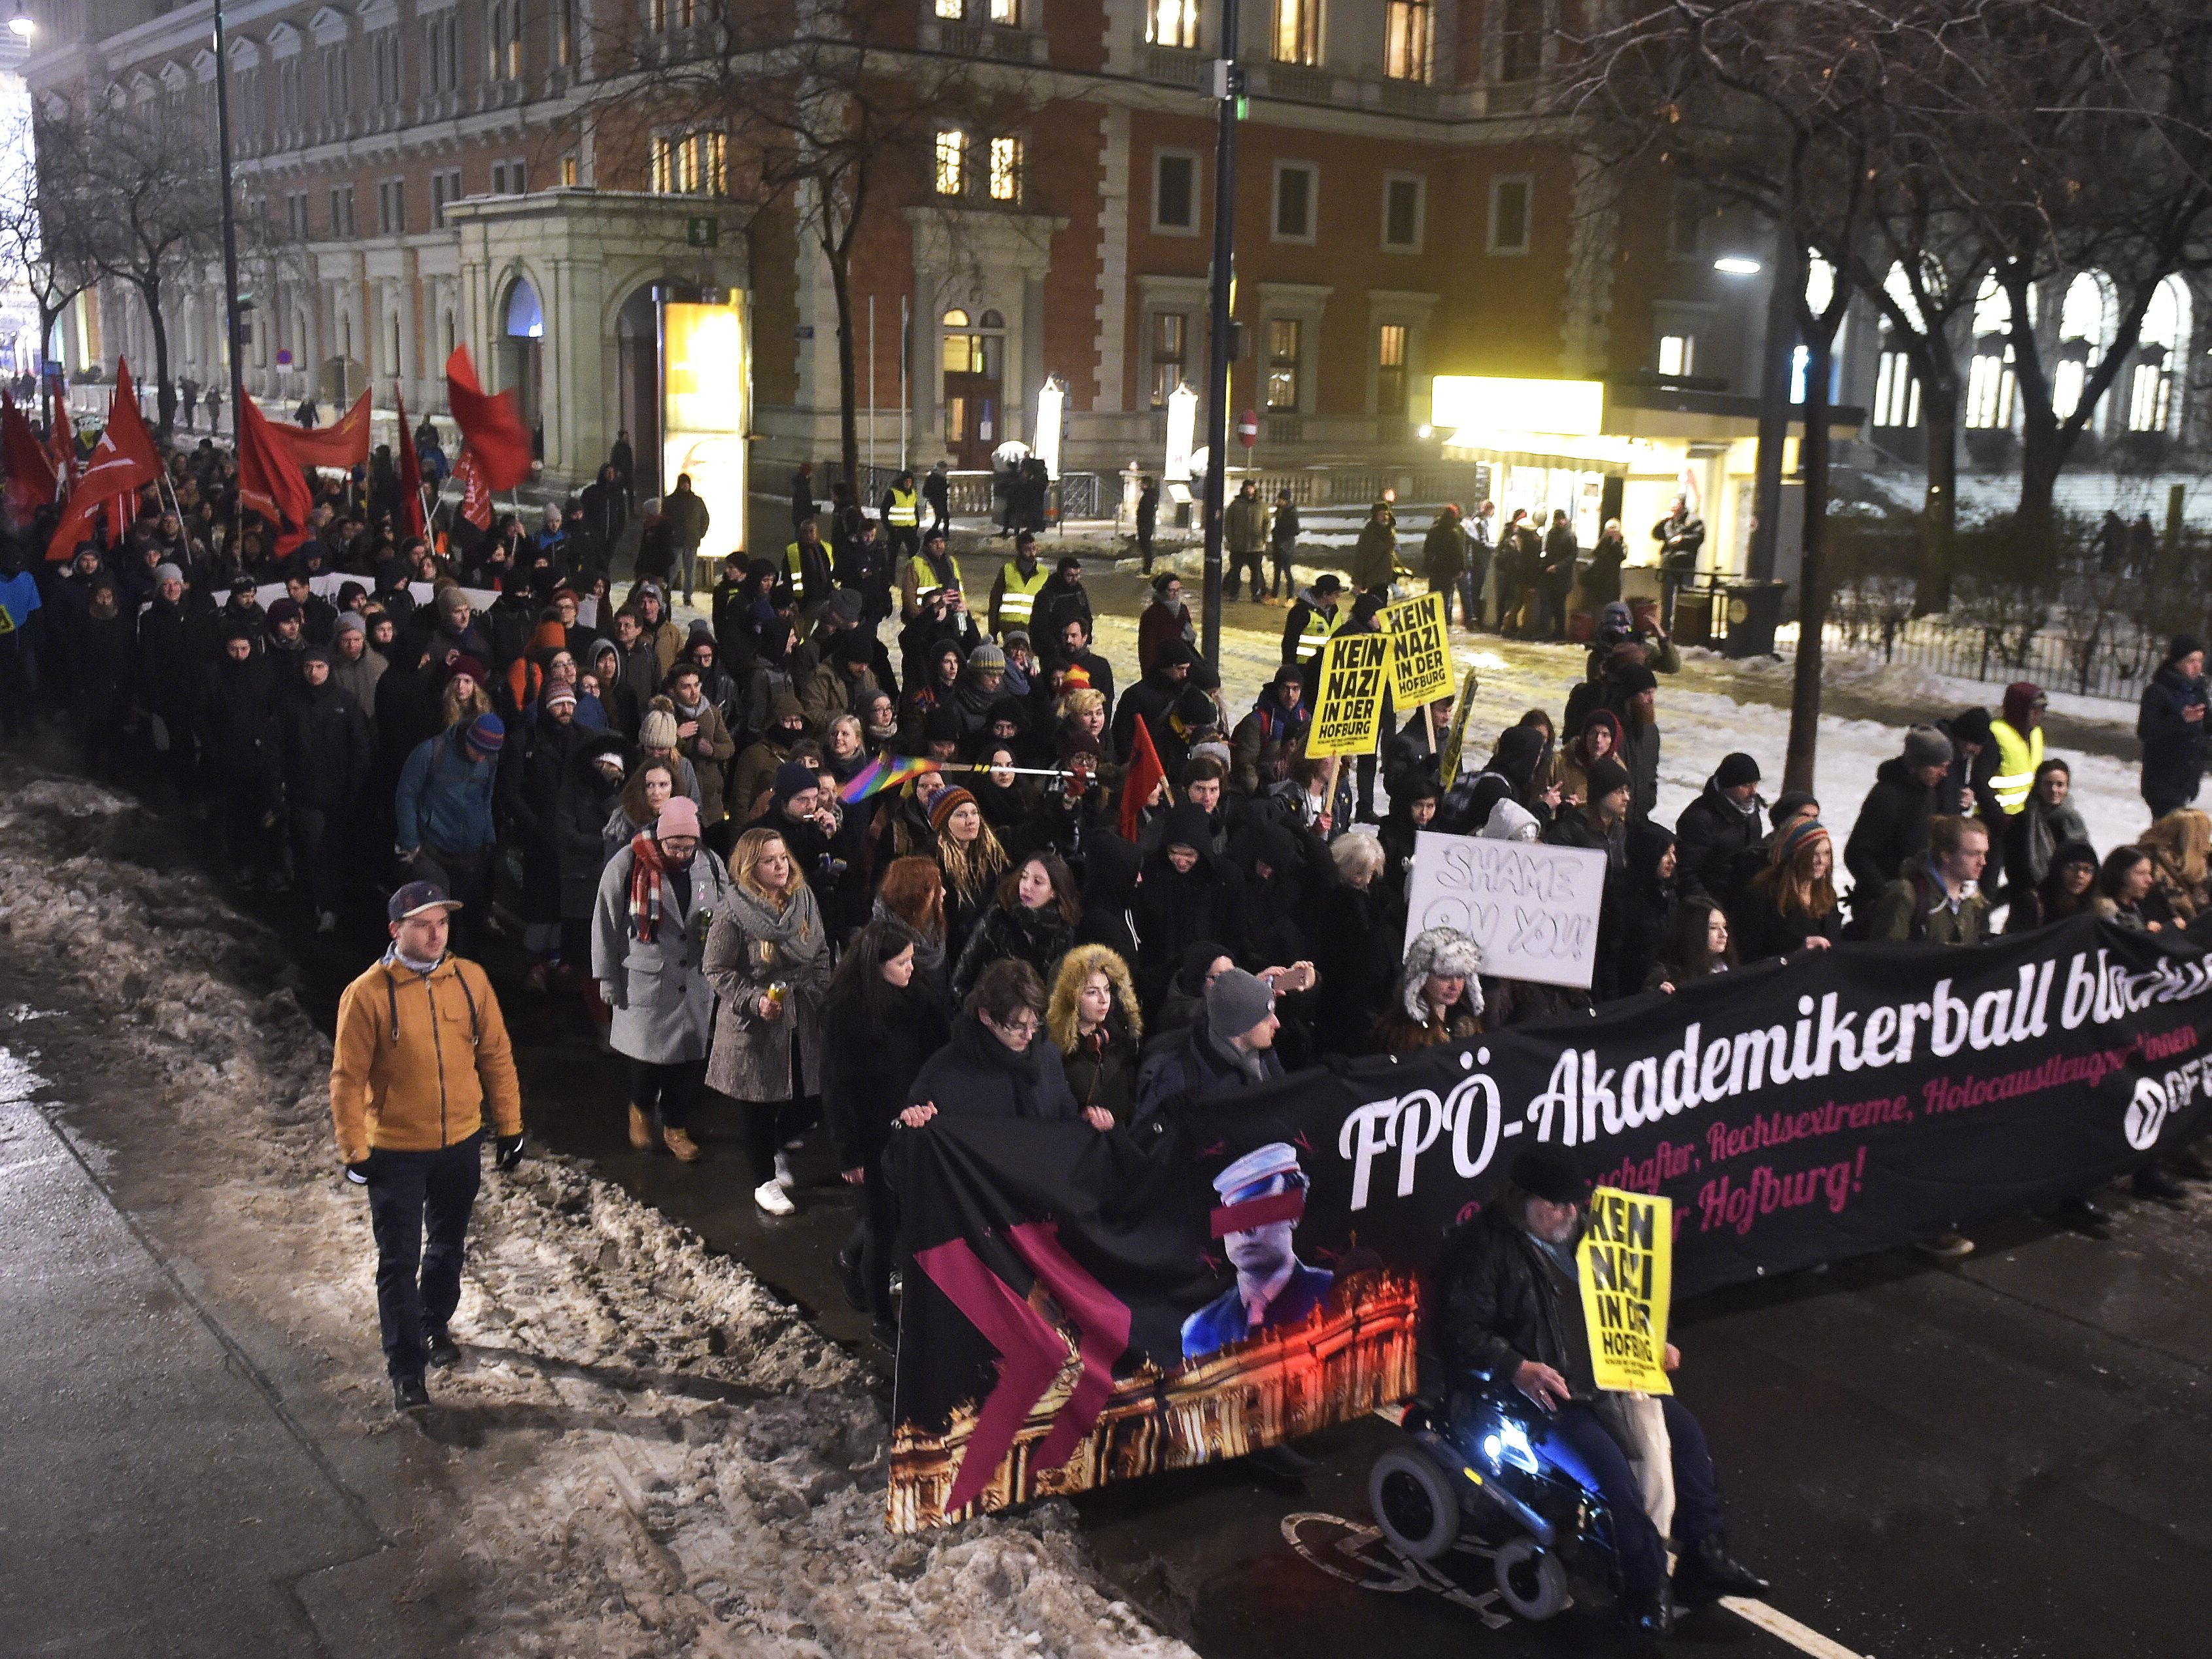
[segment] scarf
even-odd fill
[[[629,885],[629,908],[635,934],[641,942],[652,943],[665,909],[664,889],[667,873],[659,847],[650,830],[639,832],[629,842],[634,860]]]
[[[747,960],[755,977],[763,980],[773,977],[775,970],[793,970],[820,956],[827,944],[817,902],[811,890],[801,884],[788,890],[781,909],[740,884],[732,884],[725,906],[748,939],[771,945],[776,957],[774,970],[764,970],[749,951]]]

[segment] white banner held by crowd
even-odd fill
[[[1606,857],[1601,851],[1420,831],[1409,876],[1407,944],[1425,929],[1443,926],[1464,933],[1478,944],[1486,975],[1588,989],[1592,982]]]

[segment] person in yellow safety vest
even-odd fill
[[[829,556],[821,544],[819,528],[811,520],[800,527],[797,539],[787,546],[784,579],[803,617],[809,621],[830,596],[832,573]]]
[[[2045,693],[2031,682],[2018,682],[2008,685],[2004,694],[2001,716],[1990,725],[1998,751],[1997,769],[1990,780],[1990,787],[2000,809],[2009,817],[2022,811],[2033,789],[2037,771],[2043,760],[2045,741],[2042,723],[2048,702]]]
[[[891,557],[895,563],[903,557],[910,557],[918,550],[921,501],[911,470],[903,470],[882,498],[879,511],[886,530]]]
[[[1041,568],[1033,535],[1025,530],[1018,533],[1015,559],[1005,564],[994,583],[990,597],[988,623],[992,635],[1000,636],[1006,629],[1029,629],[1037,595],[1049,578]]]
[[[1343,585],[1335,574],[1323,572],[1310,587],[1299,592],[1286,620],[1282,643],[1282,661],[1304,665],[1321,654],[1330,637],[1344,625],[1344,613],[1339,601]]]
[[[948,589],[955,615],[964,612],[964,595],[959,563],[946,550],[945,531],[933,526],[921,538],[921,551],[899,565],[902,622],[911,623],[921,616],[920,594],[935,588]]]

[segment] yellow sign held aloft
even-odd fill
[[[1674,1230],[1670,1200],[1599,1186],[1593,1194],[1587,1224],[1577,1249],[1578,1275],[1595,1382],[1601,1390],[1671,1395],[1671,1385],[1663,1364],[1670,1300]]]
[[[1390,673],[1392,696],[1400,712],[1408,712],[1451,694],[1454,680],[1444,594],[1435,592],[1384,608],[1379,617],[1391,645]]]
[[[1306,752],[1310,758],[1372,753],[1378,747],[1383,702],[1389,676],[1390,640],[1385,634],[1340,632],[1331,637],[1324,652],[1314,718],[1307,738]]]

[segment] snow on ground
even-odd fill
[[[887,1423],[853,1362],[735,1263],[573,1161],[538,1154],[511,1177],[487,1173],[456,1331],[471,1362],[434,1384],[438,1403],[425,1430],[449,1449],[441,1491],[425,1491],[412,1543],[429,1563],[459,1558],[476,1591],[471,1652],[503,1655],[940,1656],[1164,1659],[1188,1653],[1095,1587],[1067,1510],[1056,1504],[901,1540],[884,1530]],[[90,1021],[143,1108],[108,1158],[162,1178],[161,1231],[224,1299],[242,1302],[319,1367],[334,1413],[374,1434],[397,1431],[376,1347],[372,1245],[362,1200],[334,1177],[327,1105],[328,1048],[286,986],[279,942],[176,863],[167,830],[123,798],[85,783],[10,772],[0,780],[0,924],[14,966],[48,984],[77,1024]]]
[[[1729,752],[1742,750],[1758,759],[1765,775],[1761,791],[1771,799],[1778,793],[1789,726],[1788,709],[1758,702],[1738,702],[1718,690],[1701,689],[1700,660],[1718,660],[1692,651],[1680,675],[1660,677],[1658,718],[1662,740],[1656,820],[1670,826]],[[1455,628],[1452,637],[1456,672],[1482,671],[1465,748],[1470,769],[1480,765],[1500,732],[1536,707],[1560,720],[1569,690],[1585,671],[1583,648],[1507,641]],[[1901,752],[1903,726],[1824,715],[1820,722],[1814,787],[1839,853],[1881,763]],[[2134,763],[2053,748],[2072,768],[2075,799],[2100,850],[2131,841],[2148,823]],[[1241,718],[1279,663],[1285,610],[1239,601],[1227,608],[1223,638],[1223,690],[1232,719]],[[1975,702],[1991,707],[1996,689],[1966,682],[1948,682],[1907,665],[1844,662],[1835,683],[1861,682],[1925,708],[1919,718],[1933,721]],[[1136,620],[1101,615],[1096,619],[1102,646],[1117,666],[1134,664]],[[1790,665],[1768,663],[1765,671],[1787,678]]]

